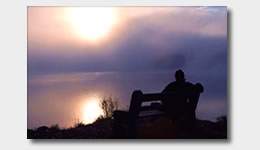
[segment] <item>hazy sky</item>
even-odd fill
[[[66,7],[28,7],[28,124],[29,128],[58,123],[62,126],[72,126],[77,119],[85,121],[82,117],[94,112],[88,112],[84,106],[90,101],[94,101],[103,96],[111,95],[119,99],[122,106],[129,105],[131,93],[135,90],[140,89],[145,93],[162,91],[167,84],[174,80],[174,71],[180,68],[184,70],[187,81],[194,83],[199,82],[204,85],[205,91],[201,96],[197,111],[197,118],[214,120],[217,116],[225,115],[227,110],[227,7],[123,7],[107,8],[76,7],[72,8]]]

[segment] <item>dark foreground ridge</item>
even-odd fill
[[[180,123],[174,122],[170,119],[164,116],[154,116],[152,117],[140,118],[138,125],[138,133],[135,139],[227,139],[227,121],[226,117],[219,117],[216,122],[209,121],[205,120],[196,120],[192,128],[186,126]],[[30,139],[117,139],[113,134],[113,119],[100,119],[92,124],[87,125],[81,124],[73,128],[61,129],[57,126],[48,127],[44,126],[38,128],[33,130],[31,129],[27,129],[27,138]],[[126,136],[127,137],[119,137],[125,139],[130,138]]]

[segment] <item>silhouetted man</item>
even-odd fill
[[[191,118],[195,119],[195,111],[200,93],[203,92],[203,86],[197,82],[196,86],[191,83],[185,81],[185,76],[183,71],[178,69],[175,73],[175,77],[176,81],[172,82],[166,86],[166,87],[162,92],[162,94],[165,94],[165,99],[162,100],[163,103],[167,112],[173,115],[174,117],[179,118]]]
[[[188,96],[193,86],[194,85],[188,82],[185,82],[185,78],[184,73],[182,70],[177,70],[175,73],[175,77],[176,81],[172,82],[166,86],[166,87],[163,91],[163,93],[168,92],[181,92],[181,93],[185,92],[186,94],[186,96]]]

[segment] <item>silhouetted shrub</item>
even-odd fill
[[[49,128],[52,130],[60,130],[60,128],[58,124],[54,124],[56,125],[53,125]]]
[[[217,122],[227,122],[227,116],[221,116],[216,118]]]
[[[116,109],[117,111],[119,107],[119,103],[118,99],[114,98],[113,99],[110,95],[109,97],[103,97],[102,101],[101,99],[100,102],[100,106],[103,111],[103,116],[102,114],[101,118],[112,118],[113,114],[113,113]]]
[[[82,121],[76,120],[78,121],[74,124],[74,128],[84,127],[85,125]]]
[[[48,130],[49,128],[46,126],[42,126],[36,129],[38,130],[35,131],[40,132],[44,132]]]

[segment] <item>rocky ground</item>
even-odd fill
[[[139,119],[138,128],[138,133],[136,138],[141,139],[227,139],[227,121],[225,117],[220,118],[217,122],[215,122],[204,120],[196,120],[193,124],[185,123],[175,122],[166,117],[159,116],[161,117],[150,117]],[[113,119],[100,119],[92,124],[87,125],[81,124],[71,128],[61,129],[57,126],[47,127],[48,126],[43,126],[33,130],[31,129],[27,129],[27,135],[28,139],[110,139],[117,138],[113,136]],[[127,138],[126,136],[121,138]]]

